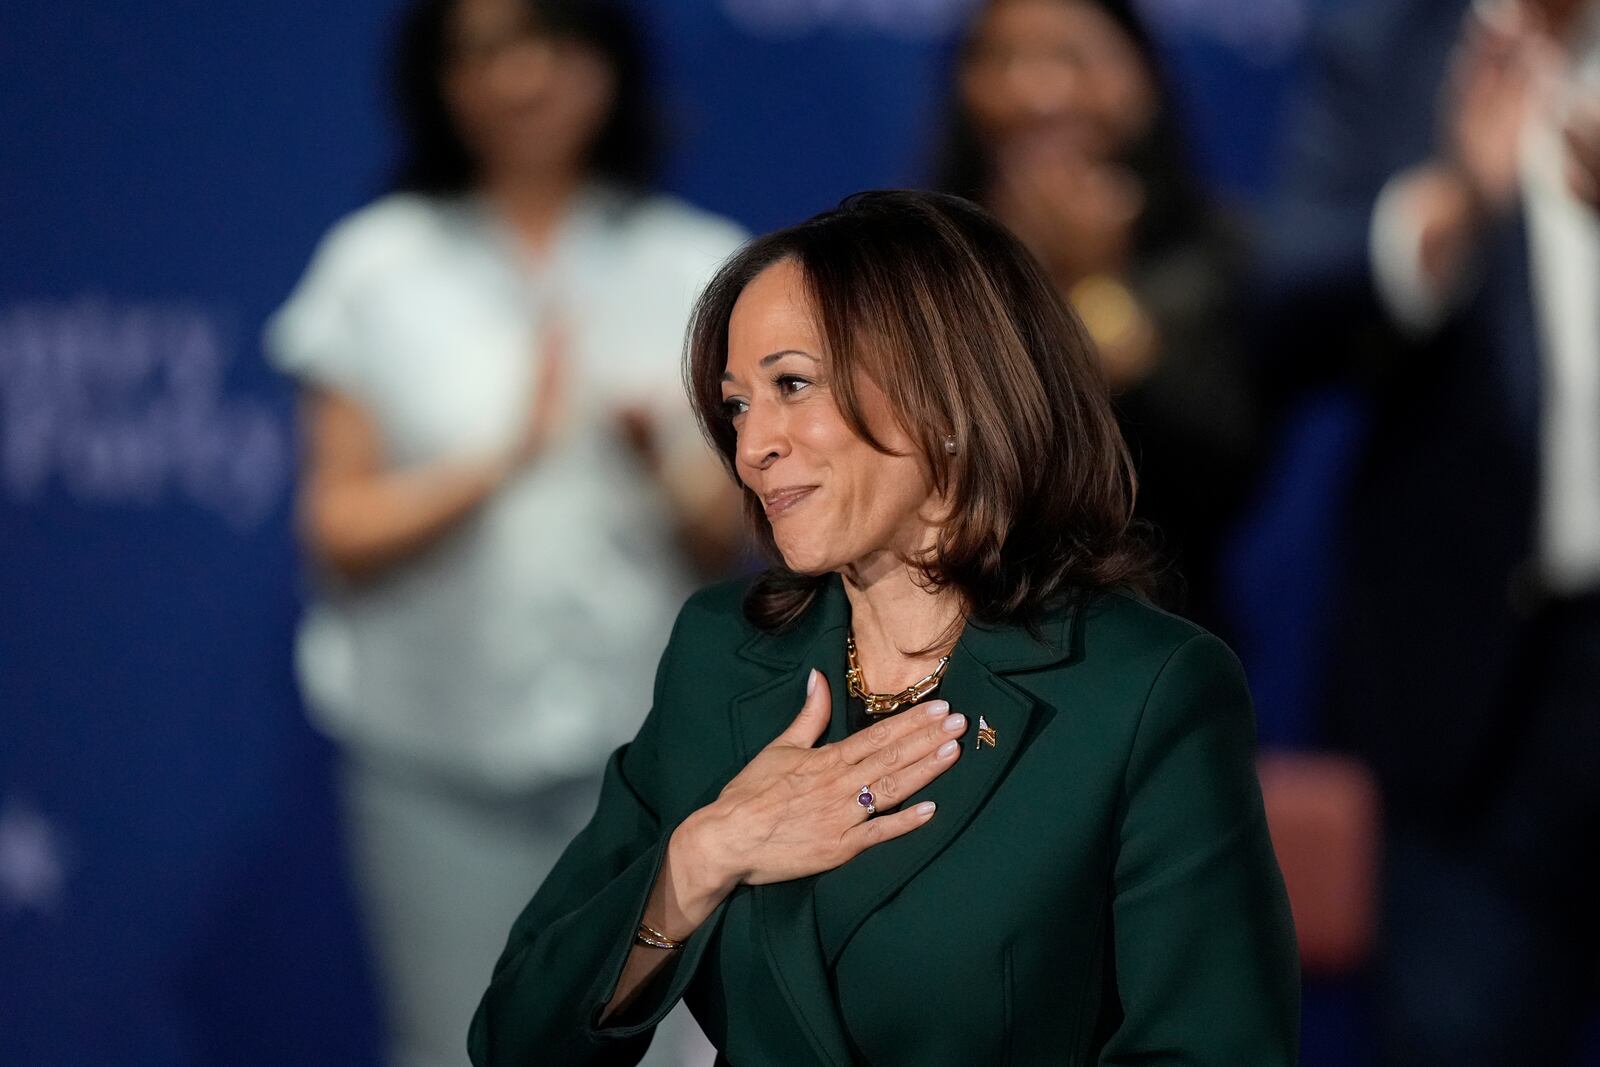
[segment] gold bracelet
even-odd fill
[[[636,942],[655,948],[674,951],[682,949],[686,942],[681,940],[674,939],[647,924],[641,920],[636,931]]]

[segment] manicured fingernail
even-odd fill
[[[940,700],[935,700],[926,705],[926,712],[929,717],[937,717],[948,714],[950,707],[947,702]]]
[[[925,801],[918,804],[915,809],[918,815],[924,817],[930,816],[935,811],[936,807],[935,802],[929,801]]]
[[[964,729],[966,723],[965,716],[958,714],[953,714],[944,723],[944,729],[951,732],[958,732]]]
[[[808,675],[807,690],[807,697],[811,696],[814,692],[816,687],[819,674],[816,669],[812,669]]]
[[[957,741],[951,740],[941,745],[937,751],[937,756],[942,759],[946,759],[952,756],[957,752],[959,745]]]

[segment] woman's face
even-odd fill
[[[994,0],[978,17],[961,71],[960,88],[963,104],[980,138],[990,150],[1001,154],[1068,150],[1099,161],[1118,157],[1151,125],[1158,101],[1154,80],[1134,43],[1114,20],[1090,0]]]
[[[519,0],[460,0],[453,15],[451,55],[444,78],[444,94],[459,132],[488,175],[543,175],[581,170],[590,147],[609,114],[615,95],[614,74],[603,56],[577,40],[538,34],[525,5]]]
[[[786,259],[766,268],[743,291],[732,310],[722,392],[724,408],[736,432],[736,469],[743,483],[762,500],[778,548],[790,569],[812,575],[894,561],[924,549],[932,532],[937,501],[928,472],[909,436],[891,415],[885,395],[866,378],[858,378],[855,388],[871,431],[898,455],[879,453],[851,429],[835,403],[823,357],[823,345],[801,268]]]

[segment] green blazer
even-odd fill
[[[742,583],[713,587],[689,599],[658,669],[654,706],[636,738],[610,757],[598,809],[517,920],[470,1029],[469,1050],[477,1066],[634,1064],[660,1021],[681,997],[732,1067],[858,1064],[970,1067],[1033,1064],[1276,1067],[1297,1061],[1299,982],[1293,924],[1268,834],[1253,763],[1254,719],[1242,670],[1225,645],[1200,629],[1124,594],[1107,594],[1048,618],[1041,641],[1016,628],[965,628],[939,693],[970,720],[957,763],[907,804],[929,797],[939,804],[930,822],[819,876],[734,891],[622,1017],[594,1024],[614,989],[672,829],[717,792],[799,712],[809,667],[825,672],[835,701],[828,741],[844,737],[846,598],[836,577],[803,618],[779,634],[760,633],[741,617]],[[995,746],[974,747],[979,715],[995,730]]]

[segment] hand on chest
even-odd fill
[[[838,1054],[828,1043],[843,1034],[873,1062],[1000,1062],[997,1043],[1015,1022],[1017,988],[1030,989],[1029,1005],[1040,1003],[1039,990],[1058,985],[1061,1003],[1074,1002],[1085,983],[1096,981],[1112,854],[1110,831],[1117,782],[1089,753],[1095,746],[1074,743],[1073,717],[1039,702],[965,656],[956,656],[939,694],[969,717],[958,763],[904,804],[933,799],[939,806],[931,821],[905,835],[873,846],[842,865],[813,877],[747,889],[754,906],[737,910],[746,928],[723,930],[724,974],[775,975],[795,1013],[808,1022],[829,1056]],[[767,724],[785,721],[770,709],[793,695],[782,685],[735,701],[732,711],[746,749],[767,743]],[[829,737],[844,737],[842,698]],[[1033,1029],[1067,1026],[1066,1020],[1040,1019]],[[732,987],[724,993],[732,1003],[741,995]],[[980,719],[989,740],[979,741]]]

